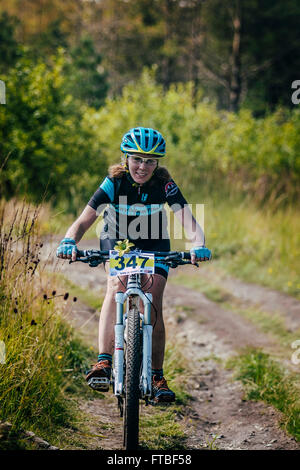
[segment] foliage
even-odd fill
[[[254,118],[250,111],[242,110],[238,113],[218,111],[215,105],[207,102],[200,93],[195,97],[193,83],[173,85],[166,90],[155,82],[155,71],[145,70],[140,81],[124,87],[121,97],[108,99],[105,106],[97,112],[86,112],[85,117],[90,126],[94,126],[102,151],[109,162],[115,162],[120,143],[121,136],[131,127],[140,125],[158,128],[166,138],[167,146],[166,162],[176,180],[189,195],[201,193],[207,195],[209,191],[222,194],[240,193],[253,196],[258,202],[275,201],[280,202],[297,201],[299,196],[300,161],[298,151],[300,141],[300,113],[297,108],[291,111],[281,108],[263,118]]]
[[[40,0],[2,0],[0,9],[18,17],[19,24],[16,30],[17,40],[32,47],[44,57],[53,52],[55,47],[62,46],[69,50],[79,46],[82,37],[85,33],[93,39],[97,53],[101,53],[112,93],[119,93],[125,85],[139,77],[144,67],[158,66],[157,80],[167,88],[173,83],[193,81],[198,89],[202,88],[208,100],[215,100],[222,109],[235,109],[241,104],[261,115],[280,104],[291,107],[291,84],[295,77],[295,70],[299,70],[298,37],[300,6],[296,0],[234,0],[227,2],[220,0],[108,0],[104,1]]]
[[[65,64],[64,50],[60,50],[57,56],[53,56],[49,65],[40,60],[35,64],[26,54],[8,74],[5,78],[7,86],[7,105],[0,108],[0,148],[2,164],[7,160],[0,178],[3,192],[6,197],[26,194],[34,201],[40,201],[42,197],[56,204],[63,200],[70,211],[77,212],[82,202],[90,197],[104,172],[104,163],[92,128],[86,126],[83,118],[86,107],[66,92],[65,77],[62,72]]]
[[[87,36],[83,36],[80,40],[79,44],[70,51],[70,61],[66,67],[67,85],[67,90],[71,95],[87,105],[93,107],[98,108],[103,105],[108,89],[107,80],[106,82],[107,75],[104,71],[102,64],[102,56],[96,52],[93,40]]]
[[[62,49],[68,50],[69,46],[68,38],[68,33],[63,30],[62,25],[62,17],[55,19],[48,24],[46,28],[41,31],[34,34],[29,42],[29,46],[33,56],[38,59],[43,55],[45,60],[50,56],[56,53],[59,48],[64,48]]]
[[[218,111],[215,105],[206,101],[200,91],[196,96],[193,83],[173,85],[165,91],[155,80],[155,70],[145,70],[140,80],[123,88],[122,96],[107,99],[104,106],[96,110],[83,104],[66,93],[66,83],[64,74],[65,56],[62,49],[49,65],[40,61],[34,65],[26,54],[7,75],[7,105],[0,108],[1,159],[5,164],[0,179],[6,197],[16,194],[28,194],[32,201],[39,201],[43,195],[54,204],[62,205],[75,214],[88,200],[107,171],[107,163],[115,162],[118,158],[121,136],[131,127],[139,125],[157,127],[165,136],[167,143],[167,164],[177,182],[192,202],[192,195],[207,197],[210,192],[222,194],[239,194],[253,197],[259,203],[272,202],[274,207],[299,200],[300,161],[298,151],[300,140],[300,113],[298,109],[288,110],[281,108],[263,118],[256,118],[248,111],[242,110],[238,113]],[[184,164],[185,172],[180,171]]]
[[[14,65],[18,59],[19,53],[18,47],[19,47],[18,43],[15,38],[15,30],[17,19],[14,17],[9,16],[6,12],[3,12],[0,17],[0,55],[1,59],[0,66],[0,73],[6,73],[8,68]]]

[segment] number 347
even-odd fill
[[[144,268],[146,263],[148,259],[149,258],[141,256],[137,257],[136,255],[134,255],[126,259],[124,256],[119,256],[114,259],[119,262],[118,263],[115,267],[115,269],[120,271],[126,268],[131,268],[135,269],[138,265],[140,268]]]

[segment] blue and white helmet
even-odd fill
[[[125,153],[139,153],[153,155],[157,157],[161,157],[165,156],[166,150],[166,145],[165,140],[159,131],[151,128],[137,127],[131,129],[123,136],[120,148]]]

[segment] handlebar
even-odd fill
[[[179,252],[175,251],[165,252],[158,252],[142,250],[133,250],[135,251],[139,251],[142,253],[153,253],[155,261],[158,261],[170,267],[175,268],[179,265],[187,264],[191,264],[191,257],[190,252]],[[95,267],[104,262],[109,260],[109,251],[105,251],[97,250],[91,249],[93,250],[77,250],[77,257],[76,261],[80,261],[86,263],[88,263],[91,267]],[[70,264],[75,261],[70,260]]]

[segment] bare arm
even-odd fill
[[[187,238],[193,243],[195,247],[204,246],[205,244],[205,238],[203,230],[194,217],[188,205],[184,207],[184,208],[175,212],[175,215],[182,225],[185,231]],[[196,264],[197,259],[194,253],[191,253],[191,260],[192,264]]]
[[[95,221],[99,215],[91,206],[87,205],[81,214],[66,232],[65,238],[70,238],[74,239],[77,244],[81,239],[85,233]]]
[[[205,238],[203,230],[194,217],[188,205],[184,207],[184,208],[175,212],[175,215],[182,225],[184,229],[188,239],[196,246],[201,246],[205,245]]]

